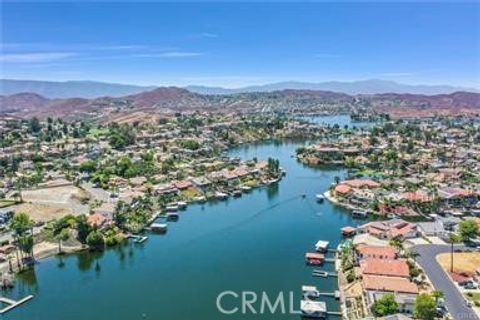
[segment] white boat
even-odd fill
[[[306,285],[302,286],[302,293],[304,297],[311,298],[317,298],[321,295],[320,294],[316,286],[309,286]]]
[[[301,300],[301,304],[300,309],[303,316],[314,318],[325,318],[327,314],[326,303],[322,301]]]
[[[185,209],[187,206],[187,202],[182,201],[178,201],[177,204],[178,208],[181,209]]]
[[[252,188],[248,186],[242,186],[241,189],[243,192],[250,192]]]
[[[176,220],[180,217],[179,216],[178,212],[167,212],[166,217],[168,218],[166,219],[172,220]]]
[[[206,198],[205,196],[198,196],[194,198],[194,201],[201,203],[205,203],[207,199]]]
[[[165,223],[153,223],[150,227],[150,229],[154,232],[156,232],[163,233],[167,231],[167,224]]]
[[[329,242],[327,241],[320,240],[315,244],[315,248],[317,252],[326,252],[328,248],[329,244]]]
[[[227,198],[228,198],[228,194],[221,192],[216,192],[215,194],[215,198],[219,200],[223,200]]]
[[[169,212],[174,212],[178,211],[179,208],[178,205],[170,205],[166,206],[166,211]]]
[[[324,197],[322,194],[317,194],[316,197],[317,202],[323,202],[325,198]]]

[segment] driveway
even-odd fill
[[[449,311],[455,320],[477,320],[479,319],[473,309],[468,307],[465,299],[443,269],[438,263],[436,259],[436,256],[441,253],[450,252],[450,245],[438,245],[431,244],[427,245],[417,245],[410,248],[421,255],[415,259],[426,273],[436,289],[442,291],[445,296],[445,301]]]

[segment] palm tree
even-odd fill
[[[444,294],[443,291],[439,290],[434,290],[434,292],[433,290],[431,294],[435,299],[435,301],[437,301],[442,298],[444,298]]]

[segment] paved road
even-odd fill
[[[447,307],[449,311],[455,320],[479,320],[479,319],[474,311],[466,305],[466,301],[455,285],[450,279],[447,274],[439,264],[436,259],[436,256],[441,253],[450,252],[450,245],[435,245],[430,244],[426,245],[417,245],[411,248],[420,254],[420,255],[416,260],[426,273],[436,289],[441,290],[444,294]]]

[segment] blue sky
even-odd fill
[[[374,78],[393,80],[406,83],[445,84],[480,87],[480,3],[300,3],[81,3],[4,3],[2,5],[2,48],[0,58],[1,78],[52,80],[92,80],[135,84],[174,85],[200,84],[230,87],[290,80],[304,81],[355,80]]]

